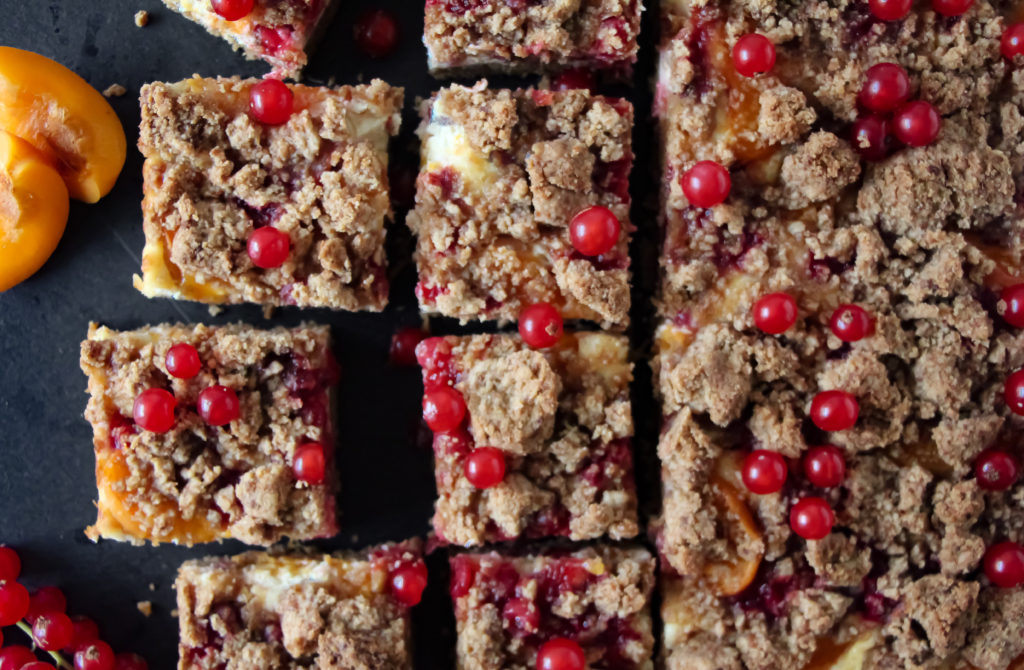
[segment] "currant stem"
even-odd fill
[[[73,667],[59,652],[47,651],[58,667],[67,670],[73,670]],[[23,620],[16,623],[17,627],[25,633],[29,637],[32,642],[33,648],[36,648],[35,640],[32,634],[32,628]]]

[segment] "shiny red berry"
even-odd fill
[[[32,634],[39,647],[46,651],[57,651],[69,645],[73,634],[73,625],[69,617],[62,612],[50,612],[39,615],[32,625]]]
[[[1003,319],[1010,325],[1016,328],[1024,328],[1024,284],[1016,284],[1004,288],[999,298],[1005,303],[1005,310],[1003,314]]]
[[[840,449],[832,445],[811,447],[804,456],[803,465],[805,476],[812,485],[821,488],[832,488],[840,485],[846,477],[846,466],[844,454]]]
[[[785,460],[779,453],[767,450],[759,449],[753,451],[745,457],[741,473],[743,482],[752,493],[763,495],[775,493],[782,489],[787,477],[788,469]]]
[[[20,557],[14,549],[6,546],[0,546],[0,581],[12,580],[16,580],[20,574],[21,570],[21,564]]]
[[[1024,54],[1024,23],[1015,23],[1010,25],[1005,29],[1001,39],[1001,51],[1003,56],[1009,60],[1013,60],[1016,56]]]
[[[910,147],[921,147],[931,144],[938,136],[941,130],[942,120],[935,107],[926,101],[918,100],[904,104],[899,110],[894,118],[893,125],[893,132],[897,139]]]
[[[1024,585],[1024,547],[1014,542],[1006,541],[990,546],[985,554],[983,562],[985,574],[992,583],[1001,588],[1013,588]]]
[[[398,366],[412,366],[417,364],[416,348],[428,335],[423,329],[410,327],[396,330],[392,336],[389,354],[389,359],[392,364]]]
[[[813,423],[822,430],[831,432],[845,430],[853,427],[856,423],[859,413],[859,404],[856,398],[850,393],[839,390],[820,391],[813,399],[810,412]]]
[[[830,329],[837,338],[845,342],[853,342],[858,341],[871,334],[873,330],[873,320],[866,310],[857,305],[851,304],[845,304],[839,306],[833,313],[830,319]]]
[[[589,70],[581,69],[570,69],[562,72],[553,78],[551,86],[552,90],[561,91],[580,89],[591,91],[595,88],[595,80],[593,75]]]
[[[864,160],[875,162],[883,160],[889,154],[890,138],[890,123],[884,118],[873,113],[859,118],[853,123],[851,131],[851,144]]]
[[[715,161],[700,161],[683,174],[680,182],[684,194],[691,205],[701,208],[711,208],[725,201],[731,191],[731,178],[727,169]]]
[[[29,609],[25,617],[28,622],[31,623],[42,614],[56,612],[65,613],[67,605],[66,598],[62,590],[54,586],[44,586],[30,594],[30,602]]]
[[[752,33],[740,37],[734,46],[732,53],[734,66],[737,72],[743,76],[750,77],[769,71],[773,68],[776,60],[776,52],[774,44],[765,36],[756,33]]]
[[[11,645],[0,650],[0,670],[20,670],[29,664],[36,662],[36,657],[29,648],[18,645]]]
[[[601,206],[593,206],[578,212],[570,223],[570,239],[574,248],[585,256],[600,256],[614,249],[619,240],[621,232],[621,225],[617,217],[608,208]]]
[[[247,253],[255,266],[265,269],[271,269],[279,267],[287,261],[290,254],[291,244],[289,234],[270,225],[257,228],[250,234],[247,244]]]
[[[460,426],[466,414],[466,405],[463,396],[455,389],[446,386],[442,386],[427,391],[424,395],[422,406],[422,417],[433,432],[444,432],[454,430]]]
[[[1004,399],[1009,409],[1015,414],[1020,415],[1024,415],[1024,368],[1014,372],[1007,377],[1004,389]]]
[[[936,12],[945,16],[958,16],[967,12],[974,3],[974,0],[932,0],[932,7]]]
[[[405,605],[411,607],[421,603],[422,595],[428,583],[428,574],[426,566],[422,560],[416,560],[415,562],[404,564],[392,572],[390,577],[391,591],[395,598]]]
[[[251,116],[261,123],[268,125],[279,125],[287,122],[293,113],[294,101],[294,96],[290,88],[280,80],[274,79],[266,79],[251,87],[249,104]]]
[[[176,399],[167,389],[151,388],[140,393],[135,400],[133,408],[133,418],[135,423],[145,430],[156,433],[165,433],[173,427],[175,420]]]
[[[503,482],[506,467],[504,452],[496,447],[484,446],[473,450],[466,459],[464,467],[465,476],[474,487],[481,489],[491,488]]]
[[[98,626],[92,619],[82,616],[71,616],[73,630],[71,642],[65,649],[66,651],[73,652],[85,644],[93,641],[99,639],[99,631]]]
[[[75,670],[113,670],[115,662],[115,655],[110,645],[101,640],[95,640],[88,643],[74,652],[74,666]]]
[[[202,365],[198,352],[195,347],[187,343],[181,343],[171,346],[165,358],[165,365],[169,374],[179,379],[190,379],[196,376],[201,370]]]
[[[911,92],[911,82],[907,73],[900,65],[893,63],[879,63],[868,69],[865,76],[865,82],[860,92],[859,101],[866,108],[875,112],[888,112],[894,110],[909,99]]]
[[[790,524],[793,531],[799,536],[809,540],[816,540],[824,538],[830,533],[834,523],[834,514],[827,501],[818,497],[806,497],[799,500],[792,506],[790,514]]]
[[[759,329],[766,333],[775,335],[783,333],[795,324],[798,311],[795,299],[787,293],[772,293],[761,297],[755,303],[752,311],[755,324]]]
[[[0,628],[15,624],[26,616],[29,607],[30,597],[26,588],[18,582],[9,580],[0,582]]]
[[[253,11],[254,5],[254,0],[211,0],[211,5],[214,12],[224,19],[230,21],[235,21],[243,18],[247,16]]]
[[[325,481],[326,471],[326,459],[323,445],[319,443],[307,443],[297,448],[293,460],[293,472],[296,479],[311,485],[320,485]]]
[[[148,670],[148,663],[138,654],[126,652],[122,652],[117,654],[115,658],[114,670]]]
[[[872,14],[877,18],[884,21],[892,21],[904,19],[909,13],[912,5],[912,0],[869,0],[869,7]]]
[[[563,334],[563,320],[557,309],[548,303],[536,303],[525,308],[521,311],[518,323],[518,330],[524,342],[529,346],[537,349],[548,348],[558,343]]]
[[[986,490],[999,491],[1006,490],[1016,482],[1019,474],[1019,467],[1015,458],[1005,451],[998,449],[989,449],[979,454],[975,461],[975,474],[979,487]]]
[[[584,670],[586,666],[586,660],[583,650],[577,642],[566,638],[555,638],[543,644],[538,651],[536,666],[537,670]]]
[[[234,390],[222,385],[216,385],[205,389],[198,395],[198,411],[203,420],[213,426],[224,426],[240,417],[240,409],[239,400]]]
[[[23,666],[22,666],[20,670],[55,670],[55,666],[51,664],[40,661],[34,661]]]
[[[383,9],[365,11],[357,20],[353,28],[356,45],[366,54],[375,58],[379,58],[392,54],[398,44],[399,34],[397,17],[391,12]]]

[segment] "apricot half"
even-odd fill
[[[64,180],[71,197],[90,203],[95,202],[111,190],[125,162],[127,142],[121,123],[104,97],[83,79],[69,69],[39,54],[10,47],[0,47],[0,128],[27,141],[52,160]]]
[[[42,154],[26,141],[0,130],[0,291],[4,291],[26,279],[37,271],[54,251],[65,229],[69,210],[68,191],[61,176]]]

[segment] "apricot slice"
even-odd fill
[[[762,536],[760,530],[749,509],[734,486],[721,477],[713,476],[711,484],[715,504],[732,547],[737,547],[746,540],[759,541]],[[710,563],[705,566],[704,574],[710,586],[721,596],[729,596],[739,594],[751,584],[756,577],[762,558],[760,553],[751,557],[742,557],[737,554],[731,559]]]
[[[95,202],[111,190],[125,162],[127,145],[125,134],[118,117],[102,95],[74,72],[50,59],[35,53],[10,47],[0,47],[0,128],[26,140],[51,159],[64,179],[71,197],[90,203]]]
[[[26,141],[0,130],[0,291],[4,291],[28,278],[41,267],[54,251],[65,229],[69,210],[68,191],[60,175],[41,153]]]

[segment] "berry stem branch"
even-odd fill
[[[59,652],[47,651],[58,667],[67,670],[73,670],[73,667]],[[33,646],[36,646],[35,640],[33,636],[31,627],[23,620],[16,623],[17,627],[25,633],[32,641]]]

